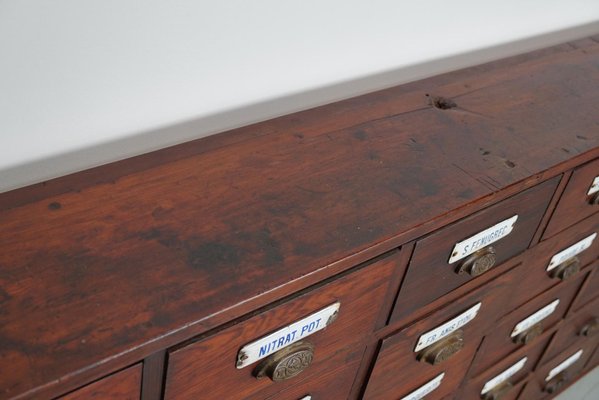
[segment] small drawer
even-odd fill
[[[499,400],[517,399],[525,380],[537,364],[552,334],[553,333],[549,332],[533,346],[522,349],[501,360],[486,371],[475,373],[470,374],[477,377],[473,379],[467,379],[463,388],[458,398],[468,399]]]
[[[141,383],[142,367],[140,363],[126,369],[108,376],[59,398],[61,400],[87,400],[92,399],[135,400],[139,400],[141,393]]]
[[[590,274],[582,289],[580,294],[575,301],[574,305],[574,309],[576,310],[584,306],[593,300],[599,297],[599,262],[596,262],[589,266],[589,270]]]
[[[572,315],[564,322],[555,335],[543,359],[548,360],[553,358],[562,351],[576,342],[586,337],[599,342],[599,298],[598,298]]]
[[[440,385],[431,393],[430,398],[439,399],[455,391],[465,375],[486,329],[491,326],[508,293],[508,289],[515,275],[502,274],[488,284],[468,294],[383,340],[372,372],[365,391],[364,399],[375,400],[402,398],[444,374]]]
[[[543,235],[543,239],[550,237],[564,229],[582,220],[599,211],[599,194],[599,158],[575,169],[559,201]]]
[[[323,286],[316,288],[275,307],[237,323],[211,336],[199,338],[193,343],[169,352],[167,375],[165,387],[165,399],[214,399],[223,400],[245,399],[255,396],[266,398],[300,384],[305,385],[329,371],[349,365],[357,357],[362,357],[365,347],[365,337],[372,331],[386,293],[391,274],[398,261],[398,253],[394,252],[384,258],[346,274]],[[337,305],[338,313],[330,314]]]
[[[517,307],[527,300],[541,293],[563,281],[567,281],[582,275],[580,271],[584,272],[599,255],[599,236],[595,236],[599,229],[599,214],[585,220],[552,238],[540,243],[526,252],[522,258],[522,262],[526,267],[527,272],[521,275],[520,279],[513,289],[512,301],[506,306],[512,308]]]
[[[559,285],[540,295],[508,314],[498,322],[484,339],[480,349],[473,363],[473,370],[483,371],[491,367],[495,363],[515,351],[526,346],[527,344],[535,342],[535,338],[540,337],[542,333],[550,329],[564,317],[582,282],[582,276],[578,279]]]
[[[565,388],[580,377],[584,367],[591,356],[594,348],[593,343],[586,341],[581,341],[570,347],[537,369],[527,385],[521,396],[521,399],[540,399],[553,396]]]
[[[520,253],[528,247],[559,181],[559,176],[498,203],[437,231],[417,242],[409,267],[401,287],[398,298],[399,303],[410,304],[409,308],[405,307],[394,310],[391,320],[396,321],[408,316],[412,311],[426,305],[476,277],[495,265],[499,264]]]

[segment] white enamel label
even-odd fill
[[[514,337],[525,331],[550,315],[555,311],[560,301],[561,300],[557,299],[552,302],[534,313],[525,319],[519,322],[514,328],[511,334],[511,337]]]
[[[301,399],[299,400],[310,400],[313,398],[310,396],[306,396]]]
[[[557,375],[572,365],[577,361],[579,360],[583,353],[583,350],[581,349],[567,359],[551,370],[545,379],[546,382],[551,380],[552,379]]]
[[[327,327],[331,321],[330,317],[339,312],[340,303],[335,303],[299,321],[295,322],[241,348],[238,354],[237,361],[237,368],[240,369],[245,367],[278,351]]]
[[[460,260],[477,251],[507,236],[513,229],[515,223],[518,218],[518,214],[499,223],[467,239],[456,244],[453,249],[448,262],[450,264]]]
[[[513,376],[515,374],[522,369],[527,361],[527,357],[525,357],[519,361],[498,375],[487,382],[485,384],[481,392],[481,396],[485,394],[494,388],[503,383]]]
[[[415,348],[414,352],[418,352],[422,349],[431,345],[446,337],[471,321],[475,318],[482,304],[479,302],[468,310],[440,326],[422,335],[421,335]]]
[[[587,194],[588,195],[595,194],[593,193],[599,192],[599,176],[598,176],[594,178],[593,182],[588,191]]]
[[[430,393],[439,387],[441,383],[445,373],[442,373],[436,377],[432,380],[406,396],[399,400],[419,400],[423,398]]]
[[[550,262],[546,269],[548,272],[561,264],[567,260],[575,256],[589,248],[592,244],[598,233],[594,233],[569,247],[556,254],[552,257]]]

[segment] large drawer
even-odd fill
[[[100,400],[139,400],[141,393],[141,384],[142,368],[141,364],[137,364],[122,371],[118,372],[70,393],[60,398],[60,400],[91,400],[95,399]]]
[[[510,286],[518,276],[514,274],[503,274],[488,284],[470,293],[403,329],[382,341],[381,347],[365,391],[364,400],[395,400],[407,395],[442,376],[442,380],[428,399],[440,399],[456,390],[467,371],[474,355],[486,330],[494,321],[498,311],[502,308]]]
[[[483,273],[493,265],[497,265],[522,252],[528,247],[559,181],[559,176],[498,203],[437,231],[417,242],[409,267],[401,287],[397,302],[404,306],[394,309],[391,321],[401,320],[415,310],[422,307]]]
[[[207,337],[197,339],[194,343],[169,352],[165,399],[239,400],[254,397],[266,398],[297,385],[308,385],[330,370],[352,364],[356,374],[358,366],[354,361],[362,356],[365,348],[364,337],[372,331],[388,286],[389,279],[398,259],[396,251],[384,258],[336,279],[331,282]],[[337,304],[339,308],[335,321],[322,330],[317,329],[327,325],[328,317],[318,317],[319,312]],[[252,350],[248,345],[258,343]],[[339,391],[350,390],[339,386]]]
[[[544,233],[543,238],[551,237],[558,232],[591,215],[599,211],[599,172],[599,160],[595,160],[575,169],[558,203],[551,219]]]

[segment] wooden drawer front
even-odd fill
[[[591,204],[595,195],[587,195],[596,177],[599,177],[599,160],[595,160],[575,169],[558,203],[551,219],[542,237],[547,238],[583,219],[599,211],[599,204]]]
[[[165,399],[245,399],[256,394],[264,398],[304,381],[309,382],[336,367],[344,366],[357,357],[361,357],[365,347],[363,339],[372,329],[386,292],[390,276],[396,264],[398,252],[394,252],[389,256],[260,314],[232,326],[216,334],[174,351],[169,354]],[[295,377],[284,381],[274,382],[267,377],[258,379],[252,374],[259,362],[240,369],[236,368],[239,349],[308,316],[336,302],[340,303],[339,315],[331,325],[301,341],[311,343],[314,347],[313,362],[307,369]],[[274,354],[282,354],[280,349]]]
[[[502,318],[485,338],[473,363],[473,369],[480,371],[486,370],[509,354],[536,341],[534,339],[551,328],[564,317],[582,282],[582,276],[578,279],[559,285],[536,297],[524,305]],[[521,332],[514,336],[511,334]]]
[[[484,400],[490,400],[498,398],[493,396],[497,396],[501,393],[501,400],[512,399],[516,399],[523,386],[523,382],[537,364],[552,334],[548,331],[543,338],[533,345],[522,349],[499,361],[488,370],[476,372],[470,375],[478,377],[471,379],[467,379],[463,388],[457,398],[470,399],[482,398]]]
[[[552,359],[556,355],[582,338],[586,337],[592,340],[599,341],[599,298],[594,301],[570,316],[560,327],[546,352],[544,356],[544,360]]]
[[[583,369],[593,352],[594,346],[590,341],[580,341],[567,349],[537,369],[527,385],[520,398],[524,400],[545,398],[550,397],[562,390],[570,383],[579,378]],[[551,379],[547,380],[551,371],[561,366],[569,365],[568,367]],[[574,357],[582,350],[580,356],[574,362]],[[552,387],[554,392],[550,393]],[[558,383],[561,379],[561,385]]]
[[[124,370],[111,375],[59,398],[62,400],[87,400],[91,399],[104,400],[108,399],[115,400],[139,400],[141,393],[141,379],[142,367],[140,363]]]
[[[525,250],[537,228],[560,178],[550,180],[472,215],[440,230],[418,241],[398,297],[398,302],[412,305],[394,310],[392,321],[398,320],[408,315],[411,311],[422,307],[472,279],[470,274],[456,272],[469,257],[449,263],[457,243],[462,242],[517,215],[518,217],[510,234],[491,244],[495,251],[496,265]],[[480,245],[483,241],[478,241],[475,247],[483,251],[488,248]],[[497,236],[496,232],[485,235],[485,240],[493,236]]]
[[[404,396],[443,373],[445,374],[441,384],[429,398],[441,398],[455,391],[466,373],[486,329],[491,326],[508,293],[508,289],[516,275],[504,273],[488,284],[468,294],[407,327],[383,341],[374,367],[365,391],[364,399],[391,399],[395,400]],[[427,347],[420,349],[419,344],[428,342],[424,339],[432,336],[430,332],[437,332],[458,319],[465,317],[465,313],[480,304],[476,317],[457,329],[446,329],[449,335]],[[422,359],[426,352],[433,353],[431,349],[450,350],[440,357],[441,362],[432,365]],[[463,347],[455,353],[450,351],[455,343],[456,336],[461,333],[463,340]]]
[[[579,309],[598,297],[599,297],[599,262],[594,262],[589,268],[590,275],[584,285],[579,296],[577,298],[574,305],[574,309]]]
[[[312,379],[306,380],[301,384],[297,384],[288,389],[265,398],[260,395],[256,395],[246,400],[302,400],[306,398],[310,398],[314,400],[347,399],[353,384],[358,366],[359,360],[339,369],[335,369],[314,377]]]
[[[526,252],[521,258],[527,272],[522,274],[519,280],[512,290],[513,295],[506,306],[510,308],[518,307],[526,301],[563,281],[564,282],[584,274],[579,273],[565,274],[560,277],[550,273],[557,271],[559,267],[546,271],[552,259],[567,249],[582,243],[594,234],[599,231],[599,214],[585,220],[573,227],[569,228],[552,238],[540,243]],[[591,246],[582,251],[569,260],[576,260],[580,270],[584,271],[599,255],[599,236],[592,241]],[[575,272],[576,264],[570,264]],[[564,264],[569,264],[568,260]]]

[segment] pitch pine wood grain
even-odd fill
[[[91,384],[62,397],[58,400],[136,400],[140,399],[141,381],[141,365],[135,365]]]

